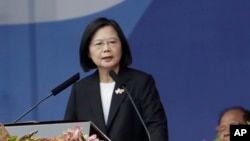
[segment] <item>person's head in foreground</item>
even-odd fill
[[[218,137],[216,141],[230,141],[230,131],[229,129],[230,125],[247,125],[250,120],[250,111],[242,107],[238,106],[234,107],[233,107],[225,109],[220,115],[219,122],[218,120],[218,125],[216,129],[218,133]]]

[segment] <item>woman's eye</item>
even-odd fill
[[[104,43],[101,42],[99,42],[94,44],[97,46],[100,46]]]
[[[118,42],[114,40],[115,41],[109,41],[109,43],[114,44]]]

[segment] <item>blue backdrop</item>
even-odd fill
[[[77,72],[81,73],[81,78],[89,74],[81,70],[79,63],[78,49],[82,33],[88,22],[99,16],[104,16],[115,19],[120,23],[130,43],[134,62],[132,67],[146,71],[154,76],[166,111],[169,123],[169,133],[171,141],[200,141],[204,139],[211,141],[215,134],[215,129],[219,114],[224,108],[237,105],[249,108],[250,90],[250,8],[250,1],[246,0],[237,1],[233,0],[220,1],[214,0],[206,1],[194,0],[190,1],[180,0],[125,0],[109,0],[101,2],[97,0],[75,1],[69,2],[65,0],[59,1],[52,0],[48,1],[32,1],[26,0],[19,2],[12,0],[0,0],[0,119],[0,123],[11,123],[18,117],[41,99],[48,95],[53,88]],[[20,121],[33,121],[62,120],[70,91],[69,87],[55,97],[50,98],[25,117]]]

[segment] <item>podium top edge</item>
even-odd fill
[[[8,123],[3,125],[6,126],[17,126],[21,125],[19,126],[28,125],[34,125],[49,124],[54,124],[69,123],[77,123],[86,122],[90,122],[92,125],[92,122],[91,121],[83,120],[76,120],[78,121],[74,120],[55,120],[51,121],[29,121],[14,123]]]

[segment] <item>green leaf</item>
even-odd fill
[[[213,141],[219,141],[220,134],[218,132]]]
[[[9,137],[7,141],[16,141],[17,140],[17,136],[13,136]]]

